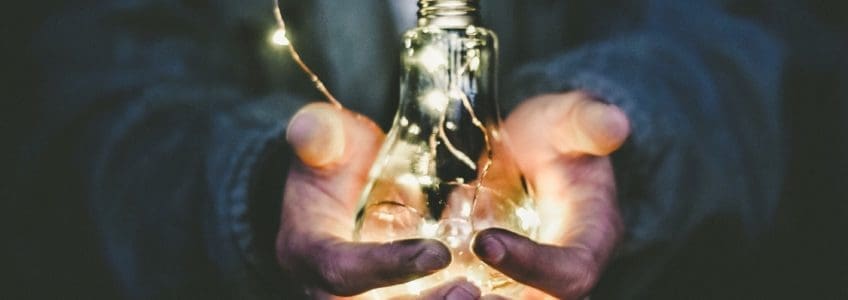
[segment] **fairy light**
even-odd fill
[[[407,287],[407,292],[411,295],[418,296],[424,289],[424,288],[420,282],[416,281],[411,281],[406,285]]]
[[[435,90],[428,93],[423,97],[422,101],[422,105],[426,108],[431,112],[435,114],[440,115],[444,114],[447,108],[447,106],[450,100],[445,94],[440,91]]]
[[[520,207],[516,210],[516,214],[519,220],[521,228],[526,231],[528,231],[533,228],[537,228],[541,223],[540,217],[536,211],[532,209],[524,207]]]
[[[408,130],[409,134],[413,135],[417,135],[420,134],[421,130],[421,129],[418,125],[414,124],[413,124],[409,126]]]
[[[461,205],[461,216],[465,218],[470,218],[472,211],[472,207],[471,203],[467,202],[463,202]]]
[[[290,42],[286,35],[286,31],[284,29],[280,28],[280,29],[275,30],[271,37],[271,42],[276,45],[281,46],[289,46]]]
[[[417,186],[419,184],[418,180],[415,175],[414,175],[407,173],[408,174],[404,174],[397,177],[396,182],[402,186],[406,186],[411,187]]]
[[[454,122],[448,121],[445,123],[445,127],[449,130],[453,130],[452,131],[457,129],[457,125]]]
[[[300,56],[293,44],[287,36],[286,25],[279,6],[278,0],[273,0],[273,10],[275,18],[279,28],[272,36],[272,42],[278,45],[288,47],[291,57],[306,75],[308,75],[317,90],[325,96],[327,100],[335,106],[339,108],[343,107],[341,104],[326,87],[326,85],[320,79],[315,72],[310,69],[305,63]]]
[[[444,55],[434,47],[430,46],[422,49],[418,57],[419,63],[428,71],[432,73],[437,71],[442,68],[446,67],[448,63]]]
[[[436,182],[433,178],[432,176],[419,176],[417,180],[418,180],[418,183],[422,186],[431,186],[435,184]]]
[[[437,236],[437,232],[439,227],[439,224],[435,222],[426,222],[422,225],[421,232],[422,236],[426,238],[434,238]]]

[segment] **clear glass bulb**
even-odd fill
[[[466,277],[486,291],[509,295],[517,291],[519,285],[477,260],[469,246],[475,232],[492,227],[500,227],[535,238],[538,230],[539,219],[523,177],[513,161],[504,153],[506,136],[499,131],[500,121],[496,98],[497,72],[497,38],[491,30],[477,26],[476,1],[420,0],[419,26],[407,32],[403,39],[400,105],[392,127],[372,169],[360,200],[354,236],[357,240],[368,242],[384,242],[413,238],[435,238],[445,243],[452,250],[453,262],[448,268],[433,275],[402,285],[372,291],[369,295],[379,299],[404,294],[414,294],[457,277]]]

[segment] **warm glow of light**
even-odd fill
[[[473,72],[474,72],[478,71],[481,64],[480,58],[478,57],[474,57],[470,59],[469,66],[469,70]]]
[[[408,294],[416,296],[419,295],[424,288],[420,283],[419,281],[412,281],[406,284]]]
[[[464,97],[465,93],[461,90],[457,88],[452,88],[451,90],[450,88],[449,94],[450,98],[455,99],[461,99]]]
[[[408,174],[399,175],[396,179],[396,182],[400,185],[406,187],[417,187],[418,183],[417,179],[414,175],[406,173]]]
[[[439,115],[443,114],[446,110],[448,104],[450,100],[443,92],[439,91],[432,91],[425,95],[423,100],[422,105],[432,112],[433,112]]]
[[[447,63],[446,55],[441,51],[434,47],[427,47],[423,49],[419,55],[418,59],[420,63],[424,68],[430,72],[435,72],[443,68],[447,67],[448,61]]]
[[[481,65],[481,60],[479,56],[479,50],[469,50],[467,58],[468,71],[473,72],[477,72],[479,69]]]
[[[421,133],[421,128],[415,124],[412,124],[409,128],[408,130],[409,134],[413,135],[417,135]]]
[[[461,206],[461,216],[464,216],[462,217],[467,218],[471,216],[472,208],[472,204],[469,202],[463,202]]]
[[[456,124],[455,123],[450,121],[446,121],[445,125],[446,129],[451,130],[456,130],[457,128]]]
[[[380,211],[382,212],[377,212],[376,215],[377,219],[386,223],[390,223],[394,222],[396,218],[393,214]]]
[[[439,227],[439,224],[434,222],[426,222],[422,225],[421,232],[422,236],[426,238],[435,238]]]
[[[463,243],[462,237],[450,236],[448,236],[444,238],[446,243],[450,248],[454,248],[455,249],[460,247]]]
[[[413,171],[419,174],[425,173],[425,174],[430,172],[430,167],[432,160],[432,158],[428,155],[421,155],[414,161],[412,161],[413,165]]]
[[[419,176],[418,179],[418,183],[422,186],[431,186],[435,183],[432,176]]]
[[[520,207],[516,210],[516,214],[518,217],[520,222],[520,226],[521,226],[523,230],[528,231],[539,226],[541,222],[539,215],[532,209],[524,207]]]
[[[544,220],[544,226],[537,227],[539,228],[538,242],[553,243],[559,240],[567,227],[566,225],[570,218],[569,214],[570,210],[567,205],[567,202],[560,199],[542,198],[537,199],[537,209],[536,211],[539,216],[540,220]]]
[[[271,42],[276,45],[281,46],[287,46],[291,43],[290,42],[286,35],[286,31],[283,29],[278,29],[272,34],[271,38]]]

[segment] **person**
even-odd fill
[[[354,203],[382,138],[381,128],[394,110],[398,25],[391,23],[397,0],[328,1],[281,1],[292,39],[348,110],[308,102],[322,99],[281,49],[272,47],[267,37],[275,29],[268,1],[206,2],[130,1],[120,0],[66,4],[47,20],[35,39],[45,76],[36,132],[16,170],[26,170],[13,181],[32,199],[62,199],[47,217],[78,216],[82,224],[63,236],[25,221],[52,241],[11,246],[25,258],[13,263],[25,279],[40,278],[58,265],[93,274],[83,278],[61,272],[60,290],[134,299],[181,298],[287,298],[347,296],[428,274],[443,267],[451,260],[444,246],[430,239],[384,244],[362,244],[325,228],[352,226]],[[786,173],[786,147],[782,136],[781,79],[790,45],[753,13],[739,13],[742,1],[484,1],[483,22],[501,36],[503,101],[511,111],[503,124],[514,140],[510,145],[537,196],[559,199],[552,211],[570,216],[562,227],[567,229],[557,242],[542,244],[497,228],[477,233],[473,250],[483,261],[529,287],[527,297],[551,296],[568,299],[680,298],[681,292],[720,296],[723,286],[697,284],[707,273],[733,277],[733,260],[718,259],[741,254],[771,226]],[[426,293],[427,297],[468,299],[484,296],[468,282],[456,281]],[[688,247],[718,241],[733,248],[687,257]],[[55,247],[75,247],[76,262],[55,258]],[[679,259],[719,261],[712,273],[707,266],[678,263]],[[687,278],[677,286],[665,285],[668,277]],[[51,293],[23,284],[28,293]],[[771,13],[765,5],[751,5]],[[36,188],[47,181],[52,188]]]

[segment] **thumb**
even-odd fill
[[[371,243],[357,243],[329,240],[324,243],[320,243],[318,249],[314,249],[311,254],[304,254],[307,270],[317,271],[317,281],[323,289],[337,295],[350,296],[364,292],[371,289],[403,283],[415,278],[431,274],[447,266],[451,261],[450,251],[438,241],[414,239],[381,244]]]
[[[304,107],[293,116],[287,129],[286,138],[302,162],[307,166],[319,168],[335,163],[342,159],[345,149],[345,136],[342,118],[344,111],[323,103],[313,103]]]
[[[560,247],[549,245],[539,244],[527,238],[505,230],[492,228],[484,230],[477,234],[471,249],[482,261],[517,281],[535,288],[561,299],[577,299],[587,294],[594,285],[598,277],[598,265],[591,253],[588,249],[579,247]]]
[[[285,189],[284,213],[298,211],[297,215],[285,216],[293,220],[297,220],[311,216],[323,216],[317,219],[303,220],[311,225],[322,221],[320,230],[332,233],[339,236],[349,236],[354,223],[349,220],[355,213],[358,195],[362,190],[366,182],[368,170],[373,163],[384,136],[381,130],[367,118],[347,110],[338,108],[326,103],[313,103],[304,107],[294,116],[289,124],[286,137],[297,157],[290,170]],[[296,222],[289,225],[300,228]]]
[[[604,156],[618,149],[630,134],[630,123],[624,112],[616,106],[601,102],[582,92],[576,91],[560,94],[549,94],[537,96],[524,102],[510,114],[506,124],[511,138],[519,144],[526,144],[528,149],[537,149],[548,152],[545,156],[556,156],[564,154],[586,154],[600,156]]]
[[[630,131],[629,122],[624,112],[616,106],[600,102],[582,94],[574,100],[572,109],[567,113],[571,115],[566,124],[561,124],[569,134],[561,139],[572,138],[572,148],[577,151],[593,155],[604,156],[609,154],[618,149],[629,135]]]

